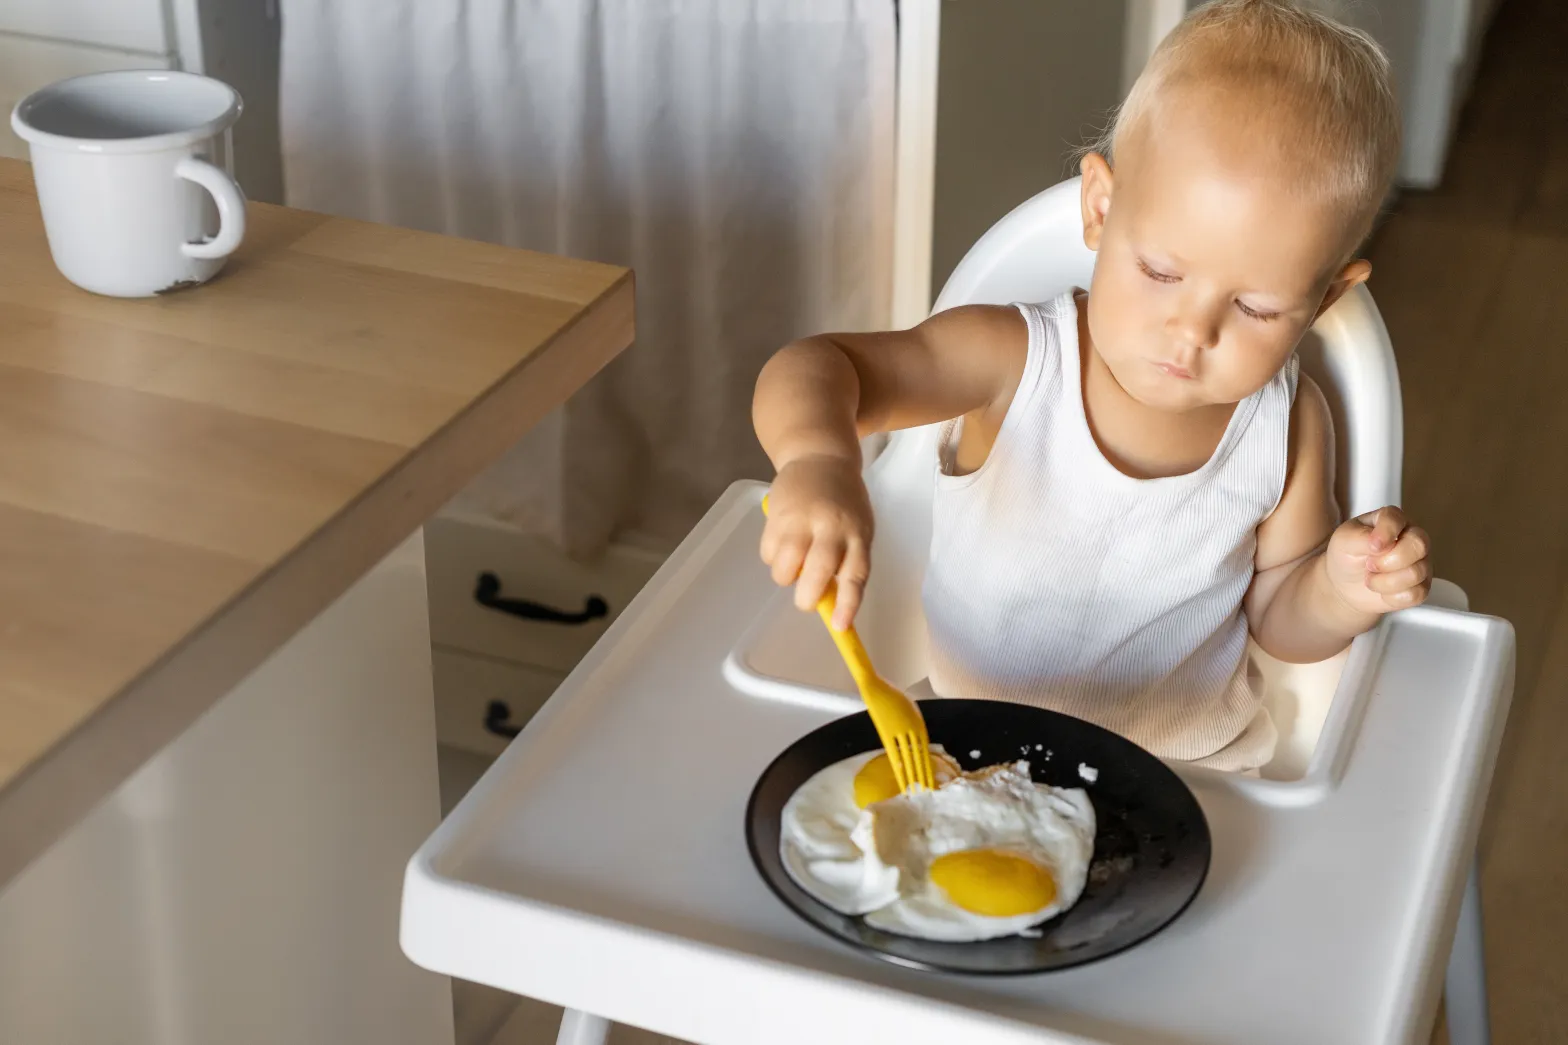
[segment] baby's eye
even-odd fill
[[[1148,263],[1141,259],[1138,259],[1138,265],[1141,271],[1149,278],[1158,282],[1165,283],[1173,283],[1179,281],[1179,277],[1160,272],[1151,267]]]
[[[1279,318],[1280,313],[1255,310],[1249,307],[1241,301],[1237,301],[1236,304],[1239,310],[1245,315],[1253,319],[1267,322]]]

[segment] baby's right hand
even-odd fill
[[[830,581],[837,581],[837,599],[833,625],[841,631],[849,626],[857,613],[869,573],[873,518],[869,496],[857,462],[840,457],[812,456],[788,461],[775,477],[769,496],[769,514],[761,544],[761,558],[771,567],[773,580],[781,586],[795,585],[795,605],[803,611],[814,611]]]

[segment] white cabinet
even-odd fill
[[[399,949],[397,932],[404,863],[440,820],[425,576],[419,538],[416,534],[290,640],[0,893],[0,1041],[12,1045],[345,1045],[453,1045],[451,994],[447,979],[414,966]]]
[[[565,677],[563,673],[437,645],[432,653],[437,739],[441,744],[487,757],[498,756],[521,727],[536,713]]]
[[[0,0],[0,28],[7,32],[127,51],[162,54],[176,50],[171,44],[172,32],[166,21],[164,0]]]
[[[27,147],[9,128],[9,114],[18,101],[37,88],[67,77],[114,70],[180,67],[175,10],[197,4],[199,0],[0,0],[0,114],[5,126],[0,132],[0,156],[27,159]]]
[[[432,637],[437,644],[564,673],[586,653],[662,562],[659,554],[613,545],[592,563],[574,562],[549,543],[503,525],[482,520],[437,517],[426,526],[431,576]],[[484,576],[494,577],[494,590],[479,591]]]
[[[594,562],[573,562],[550,543],[488,520],[443,516],[428,522],[426,533],[438,740],[443,744],[491,757],[498,754],[599,638],[663,562],[661,553],[615,544]]]
[[[245,101],[245,112],[234,130],[234,172],[251,200],[282,203],[282,180],[277,105],[280,31],[278,0],[0,0],[0,147],[0,156],[27,159],[27,147],[9,129],[9,113],[18,100],[37,88],[71,76],[124,69],[173,68],[214,76],[238,89]]]

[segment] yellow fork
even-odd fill
[[[842,631],[833,626],[833,616],[836,606],[836,584],[831,581],[817,605],[817,610],[853,678],[879,737],[888,755],[897,785],[902,793],[915,785],[934,790],[934,773],[930,756],[928,731],[918,706],[911,698],[877,674],[853,625]],[[765,515],[768,510],[768,499],[765,495],[761,506]]]

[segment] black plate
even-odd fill
[[[988,976],[1044,972],[1083,964],[1118,953],[1158,933],[1186,909],[1201,887],[1210,864],[1211,842],[1206,818],[1190,790],[1166,765],[1128,740],[1085,721],[1034,707],[993,701],[951,699],[920,702],[933,743],[940,745],[967,770],[1028,757],[1034,780],[1059,787],[1085,787],[1097,814],[1097,834],[1087,887],[1077,903],[1067,912],[1036,928],[1042,935],[966,943],[928,941],[899,936],[868,927],[860,918],[842,915],[811,897],[787,875],[780,853],[781,813],[787,801],[808,778],[830,764],[880,746],[865,711],[830,722],[792,744],[762,773],[747,807],[746,839],[755,865],[773,892],[806,921],[839,939],[903,966]],[[1077,772],[1080,762],[1099,770],[1095,783],[1085,782]],[[1053,753],[1049,761],[1033,749],[1037,743]]]

